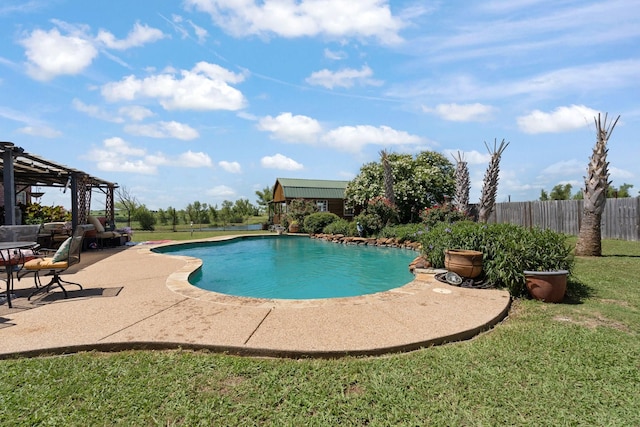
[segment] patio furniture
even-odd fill
[[[95,237],[99,248],[103,248],[107,242],[111,246],[118,246],[124,243],[122,240],[128,240],[128,235],[114,230],[113,224],[111,224],[108,230],[100,219],[90,215],[88,218],[88,224],[92,225],[95,231],[90,232],[91,237]]]
[[[72,236],[67,239],[55,252],[51,257],[37,258],[23,264],[23,270],[27,273],[31,272],[35,273],[35,279],[36,289],[29,295],[28,299],[39,293],[50,292],[52,288],[59,287],[62,289],[65,298],[69,298],[67,292],[63,284],[71,285],[75,285],[82,289],[84,288],[78,283],[63,280],[59,275],[72,266],[79,263],[84,235],[88,226],[80,225],[76,227]],[[46,272],[53,276],[49,283],[43,287],[40,278],[40,272]],[[40,251],[47,251],[43,249]]]
[[[28,250],[25,248],[34,248],[38,244],[34,241],[12,241],[8,242],[0,242],[0,266],[5,266],[6,276],[6,300],[9,308],[12,308],[11,297],[11,293],[13,289],[13,276],[14,270],[18,268],[26,262],[36,256],[33,250]]]

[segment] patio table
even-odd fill
[[[11,258],[11,251],[17,251],[21,249],[28,249],[37,246],[37,242],[11,241],[13,242],[0,242],[0,260],[5,267],[7,276],[6,283],[6,298],[9,309],[12,307],[11,298],[11,292],[13,288],[13,273],[14,267],[21,264],[21,257],[15,258]],[[5,254],[8,257],[5,259]]]

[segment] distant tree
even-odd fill
[[[607,192],[607,198],[624,198],[631,197],[629,190],[634,186],[631,184],[623,183],[618,190],[615,186],[609,185]]]
[[[568,183],[563,185],[562,184],[558,184],[554,186],[549,195],[551,200],[570,200],[571,196],[572,185]]]
[[[211,223],[215,225],[218,223],[219,219],[219,214],[217,205],[209,205],[209,210],[208,215]]]
[[[156,221],[156,216],[144,205],[140,205],[136,210],[133,217],[137,220],[142,230],[153,231],[155,227]]]
[[[232,221],[233,217],[233,202],[232,202],[228,200],[224,200],[222,203],[221,208],[219,214],[219,216],[223,224],[223,225],[227,225],[228,223]]]
[[[116,189],[116,200],[115,207],[125,212],[127,220],[127,226],[130,227],[131,225],[131,220],[134,214],[140,205],[138,201],[134,195],[130,191],[126,186],[121,186]]]
[[[582,220],[576,245],[575,254],[579,256],[602,256],[602,242],[601,227],[602,215],[606,202],[607,189],[609,185],[609,172],[607,158],[608,149],[607,144],[610,136],[620,117],[619,115],[613,122],[607,123],[607,115],[601,120],[600,114],[595,118],[596,132],[596,143],[589,163],[585,180],[583,209]]]
[[[547,192],[543,189],[542,188],[539,200],[542,201],[547,201],[549,200],[549,196]]]
[[[199,229],[204,220],[205,212],[208,210],[206,202],[204,204],[198,201],[194,201],[193,203],[188,204],[185,210],[187,218],[190,223],[196,224]]]
[[[168,221],[167,214],[163,209],[158,209],[158,211],[156,213],[157,218],[161,225],[167,225]]]
[[[179,216],[178,213],[175,208],[174,208],[170,206],[167,209],[167,216],[170,223],[174,232],[177,231],[176,228],[177,225],[179,220]]]
[[[265,187],[263,190],[259,190],[255,191],[256,196],[258,197],[257,202],[260,211],[264,213],[268,211],[268,207],[269,203],[273,200],[273,189],[269,187]]]
[[[233,211],[235,217],[240,217],[242,223],[247,218],[253,214],[255,210],[254,206],[250,203],[248,199],[239,199],[235,201],[232,211]]]

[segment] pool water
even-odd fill
[[[376,293],[405,285],[414,278],[407,266],[416,256],[415,252],[405,249],[349,245],[343,245],[305,237],[285,236],[254,236],[219,242],[205,242],[184,244],[159,248],[158,252],[195,257],[203,261],[202,268],[190,276],[189,283],[203,289],[236,296],[283,299],[311,299],[345,297]]]

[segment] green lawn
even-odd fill
[[[318,425],[337,426],[348,425],[537,426],[640,426],[640,242],[604,241],[604,258],[577,260],[569,304],[546,304],[528,300],[515,301],[509,318],[489,332],[468,341],[383,357],[328,360],[293,360],[257,359],[188,351],[123,352],[114,354],[84,353],[71,356],[0,361],[0,425],[264,425],[287,426]]]

